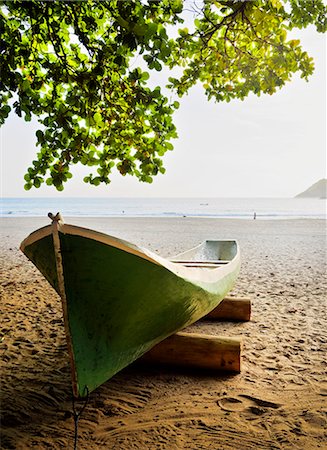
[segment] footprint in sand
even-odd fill
[[[261,415],[267,412],[271,408],[275,409],[280,408],[281,404],[260,399],[249,395],[241,394],[237,397],[224,397],[216,402],[222,410],[230,412],[248,412],[257,415]]]
[[[322,387],[319,392],[319,395],[323,396],[327,396],[327,387]]]

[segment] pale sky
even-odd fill
[[[47,186],[25,192],[23,176],[37,152],[35,132],[38,128],[37,121],[25,122],[12,113],[0,131],[1,161],[1,196],[6,197],[52,197],[56,196],[73,197],[266,197],[292,197],[320,179],[326,177],[326,38],[312,29],[293,32],[295,36],[300,37],[304,48],[315,60],[316,69],[308,83],[296,76],[279,92],[271,96],[266,95],[259,97],[252,95],[242,102],[234,100],[230,103],[220,103],[208,102],[200,86],[193,89],[188,96],[180,100],[181,106],[175,114],[175,122],[180,137],[173,142],[175,149],[164,156],[166,174],[157,176],[152,184],[141,183],[129,176],[113,175],[111,185],[94,187],[83,183],[83,177],[89,173],[90,167],[75,166],[72,178],[61,193]]]

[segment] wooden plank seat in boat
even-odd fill
[[[221,265],[224,265],[229,263],[231,261],[221,260],[202,261],[204,260],[197,261],[191,260],[192,261],[182,260],[172,260],[170,261],[176,264],[180,264],[183,265],[187,267],[192,267],[211,268],[215,268]]]

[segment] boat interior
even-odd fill
[[[178,255],[169,261],[191,268],[210,268],[214,269],[218,267],[223,266],[231,262],[231,261],[236,255],[238,250],[236,241],[211,241],[207,240],[199,246]]]

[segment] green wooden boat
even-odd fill
[[[59,214],[55,217],[50,214],[53,223],[30,234],[21,244],[21,250],[32,261],[61,297],[67,343],[70,356],[73,392],[76,397],[83,397],[142,355],[162,340],[196,321],[215,308],[233,286],[240,268],[240,257],[237,242],[231,240],[217,241],[209,240],[196,247],[169,260],[165,259],[150,251],[132,244],[121,239],[88,229],[64,223]]]

